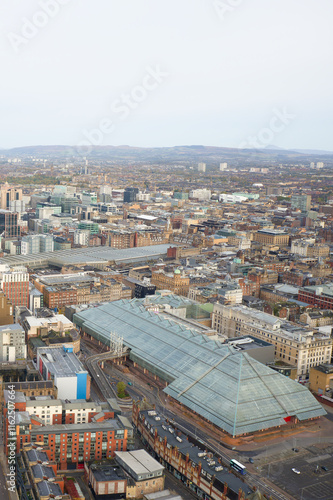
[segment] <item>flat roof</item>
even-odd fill
[[[85,432],[94,432],[114,430],[124,430],[118,421],[114,419],[110,419],[101,422],[97,422],[74,424],[63,424],[39,426],[33,426],[31,430],[31,434],[71,434],[76,433],[81,434]]]
[[[121,468],[117,463],[110,463],[106,464],[91,464],[90,469],[94,477],[97,482],[106,482],[111,481],[126,480],[126,476],[124,472]]]
[[[147,452],[142,449],[141,450],[137,450],[125,452],[115,452],[116,458],[118,458],[130,468],[136,475],[149,474],[159,471],[164,470],[164,467]]]
[[[87,265],[114,262],[118,263],[135,262],[140,262],[146,260],[154,260],[166,255],[168,249],[171,245],[169,244],[162,244],[124,249],[119,250],[107,246],[62,250],[37,254],[9,256],[0,259],[0,264],[8,264],[9,266],[22,265],[30,266],[37,265],[52,265],[60,267],[67,265]],[[174,242],[172,246],[178,246]]]
[[[58,377],[71,377],[78,373],[88,373],[83,366],[77,357],[73,352],[66,352],[63,347],[56,348],[48,347],[37,347],[37,354],[42,360],[48,371],[53,373]]]

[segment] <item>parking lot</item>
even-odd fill
[[[261,471],[262,477],[267,477],[278,486],[298,499],[307,500],[333,500],[333,446],[322,448],[318,448],[315,446],[310,446],[291,456],[282,460],[273,461],[261,467]],[[293,467],[301,473],[299,474],[292,471]],[[323,470],[322,466],[327,467],[327,471]]]

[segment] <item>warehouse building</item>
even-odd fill
[[[189,409],[232,436],[238,436],[314,418],[326,414],[321,406],[306,388],[264,365],[243,351],[202,334],[191,328],[151,311],[147,311],[142,300],[134,299],[130,301],[123,300],[88,309],[74,315],[73,321],[83,332],[108,345],[111,331],[123,337],[124,345],[130,349],[129,357],[144,373],[148,373],[165,386],[164,392]]]

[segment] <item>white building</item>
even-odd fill
[[[206,172],[206,164],[201,162],[198,165],[198,171],[201,172]]]
[[[38,318],[34,316],[26,316],[24,319],[24,326],[27,332],[28,337],[34,336],[38,336],[40,328],[44,328],[48,331],[52,330],[61,333],[62,333],[75,327],[73,324],[68,318],[61,314],[57,314],[53,316],[48,318]]]
[[[246,196],[231,194],[229,194],[223,193],[219,195],[219,201],[225,203],[240,203],[246,201],[247,201],[248,198]]]
[[[76,244],[84,246],[88,246],[89,242],[90,232],[89,230],[75,230],[74,233],[74,244]]]
[[[146,202],[150,201],[150,194],[148,193],[139,192],[136,196],[136,200],[139,201],[148,201]]]
[[[27,350],[25,340],[25,332],[22,327],[18,324],[12,324],[10,325],[6,325],[0,326],[0,362],[14,362],[20,359],[26,359],[27,355]]]
[[[43,235],[37,234],[39,235],[30,235],[22,237],[21,246],[21,255],[35,254],[49,252],[54,252],[54,241],[52,235]]]
[[[227,170],[228,166],[229,165],[225,162],[221,163],[220,164],[220,171],[224,171]]]
[[[218,289],[218,293],[219,301],[225,304],[233,305],[242,303],[243,293],[242,289],[238,283],[239,282],[230,282],[220,287],[219,291]]]
[[[13,200],[9,202],[9,210],[12,212],[23,213],[25,210],[25,202],[22,198],[22,200]]]
[[[316,240],[314,239],[316,238],[308,238],[310,239],[305,239],[293,240],[291,246],[291,253],[301,256],[306,257],[307,255],[308,246],[314,244]]]
[[[204,188],[200,189],[191,190],[189,193],[189,198],[192,198],[200,200],[210,200],[211,198],[211,190]]]
[[[89,382],[88,373],[83,366],[73,351],[73,346],[63,345],[63,347],[43,347],[37,348],[37,367],[44,380],[52,379],[58,390],[58,398],[63,399],[86,399],[89,395]]]

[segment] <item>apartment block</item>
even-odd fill
[[[27,349],[25,341],[25,332],[21,326],[17,324],[11,324],[7,325],[0,326],[0,362],[6,363],[7,362],[14,362],[20,359],[26,359],[27,355]]]

